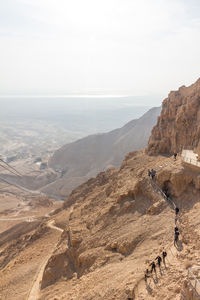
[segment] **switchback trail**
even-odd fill
[[[48,261],[52,255],[55,249],[56,245],[55,246],[48,256],[47,256],[43,262],[40,266],[37,272],[34,280],[33,283],[32,287],[28,295],[27,300],[37,300],[39,296],[40,288],[40,284],[42,280],[43,274]],[[47,227],[51,228],[51,229],[59,231],[62,233],[63,231],[64,230],[60,228],[55,226],[54,223],[56,221],[52,220],[47,223]]]

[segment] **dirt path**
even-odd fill
[[[156,268],[157,270],[156,276],[153,272],[153,276],[152,276],[148,279],[147,284],[145,283],[144,278],[141,278],[138,282],[138,283],[134,289],[134,294],[135,298],[132,299],[139,300],[148,299],[148,296],[152,294],[153,289],[155,289],[158,282],[159,281],[163,281],[167,274],[176,262],[177,260],[176,253],[176,249],[173,244],[169,249],[166,249],[167,251],[166,265],[165,267],[162,263],[161,269],[161,273],[158,268],[159,267]]]
[[[0,218],[0,221],[8,221],[23,220],[28,220],[30,223],[30,221],[34,221],[35,219],[35,217],[33,216],[27,216],[25,217],[11,218]]]
[[[54,220],[50,221],[47,225],[48,227],[59,231],[62,232],[63,232],[63,229],[60,228],[55,226],[56,225],[52,225],[56,222]]]
[[[147,278],[147,283],[145,282],[144,277],[138,280],[138,282],[134,289],[133,293],[134,297],[133,299],[138,300],[148,299],[153,296],[151,295],[155,292],[154,291],[158,285],[158,281],[159,282],[163,283],[165,279],[171,275],[169,274],[172,274],[174,269],[176,269],[178,264],[177,263],[178,259],[177,258],[177,248],[172,244],[171,246],[165,249],[167,251],[166,264],[166,265],[161,264],[161,268],[160,271],[157,265],[156,266],[157,272],[155,275],[154,272],[148,280]],[[178,225],[179,229],[181,229],[180,234],[183,230],[183,224],[181,224],[182,220],[179,216],[177,223],[178,222],[177,226]],[[182,245],[182,241],[180,241],[180,245]],[[180,252],[183,249],[179,249]]]
[[[162,264],[162,275],[157,269],[157,275],[153,274],[153,276],[148,279],[147,284],[145,283],[144,278],[140,279],[134,289],[135,300],[140,300],[156,298],[154,299],[162,299],[162,293],[161,289],[168,289],[168,291],[164,293],[170,293],[170,290],[174,289],[174,285],[176,284],[176,288],[181,291],[181,294],[178,293],[174,300],[182,299],[186,299],[185,293],[182,289],[182,283],[184,279],[187,275],[187,263],[194,265],[194,260],[198,261],[200,245],[198,231],[197,233],[195,225],[191,224],[188,215],[183,215],[179,220],[178,227],[180,228],[181,238],[177,248],[173,245],[166,250],[168,254],[166,261],[166,269]],[[190,245],[189,253],[184,251],[185,245]],[[183,254],[181,254],[183,250]]]
[[[48,261],[52,255],[55,249],[56,245],[55,246],[49,255],[48,255],[40,266],[33,282],[33,284],[27,298],[27,300],[37,300],[39,296],[40,288],[40,284],[42,280],[43,274]],[[56,230],[62,233],[63,231],[64,230],[56,226],[52,224],[54,224],[54,220],[51,221],[47,223],[47,227],[52,228],[50,229]]]

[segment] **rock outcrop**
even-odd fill
[[[197,147],[200,149],[200,143],[199,145],[200,137],[200,79],[189,87],[181,86],[178,91],[173,91],[169,94],[168,98],[163,101],[161,114],[158,120],[157,125],[153,128],[152,133],[149,140],[146,152],[151,155],[160,153],[165,154],[171,154],[182,150],[182,148],[186,148],[193,149]]]

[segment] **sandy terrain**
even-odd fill
[[[187,277],[187,268],[194,264],[198,264],[200,247],[199,238],[200,231],[199,214],[199,191],[191,182],[195,181],[197,177],[196,171],[182,164],[180,156],[175,162],[172,157],[157,156],[150,157],[142,152],[128,154],[119,171],[113,169],[99,175],[77,188],[65,202],[65,207],[56,214],[51,215],[52,210],[59,206],[47,199],[30,198],[25,200],[21,199],[24,204],[9,212],[1,215],[0,224],[6,224],[8,230],[0,233],[0,274],[3,279],[0,285],[2,299],[33,300],[50,300],[55,299],[84,300],[88,299],[126,300],[129,295],[135,299],[182,300],[183,295],[188,295],[184,287],[184,283]],[[173,243],[175,221],[174,204],[165,200],[156,185],[161,187],[167,182],[175,204],[179,206],[181,214],[177,224],[180,231],[180,243],[175,247]],[[162,265],[160,271],[157,266],[157,275],[153,275],[145,285],[144,276],[144,271],[155,258],[163,249],[168,252],[166,266]],[[147,175],[147,169],[155,168],[157,172],[155,185]]]

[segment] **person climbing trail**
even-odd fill
[[[176,232],[174,233],[179,232],[179,230],[177,226],[174,228],[174,232]]]
[[[150,273],[148,269],[146,269],[144,278],[146,283],[147,283],[147,278],[151,277],[150,276],[150,274],[148,273]]]
[[[176,206],[175,211],[176,217],[179,213],[179,208],[177,207]]]
[[[178,241],[179,237],[179,231],[176,231],[174,237],[174,245],[176,245]]]
[[[164,265],[165,265],[165,259],[167,255],[167,252],[165,250],[162,252],[162,256]]]
[[[175,209],[175,225],[177,223],[178,219],[179,215],[178,217],[179,213],[179,208],[177,206]]]
[[[155,259],[156,261],[157,259],[157,262],[160,269],[161,266],[162,258],[159,256],[158,255]]]
[[[169,197],[170,199],[170,194],[168,188],[163,188],[162,190],[165,195],[168,201]]]
[[[174,160],[176,160],[177,154],[178,153],[174,153]]]
[[[154,179],[156,175],[156,171],[153,169],[152,168],[151,173],[152,181]]]
[[[149,266],[153,267],[151,269],[151,273],[153,273],[153,270],[156,274],[156,266],[154,260]]]

